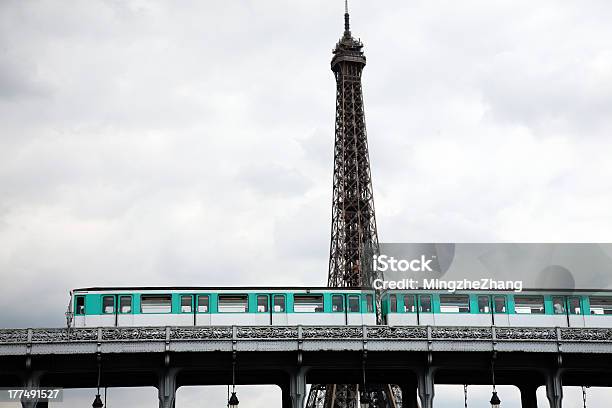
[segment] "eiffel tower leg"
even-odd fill
[[[304,408],[304,403],[306,395],[306,381],[305,370],[300,368],[290,373],[290,397],[292,404],[292,408]]]
[[[421,408],[433,408],[434,388],[434,375],[433,371],[431,367],[426,367],[422,372],[418,373],[418,392],[421,402]]]

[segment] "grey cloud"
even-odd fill
[[[237,178],[249,188],[260,194],[271,195],[291,196],[304,194],[313,183],[296,169],[286,168],[270,163],[257,164],[245,167],[241,170]]]

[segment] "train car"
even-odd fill
[[[376,325],[376,304],[374,291],[342,288],[266,288],[260,287],[244,288],[232,287],[222,288],[200,287],[117,287],[113,288],[84,288],[72,290],[68,314],[71,318],[71,327],[175,326],[262,325]]]
[[[384,322],[391,326],[424,326],[428,325],[449,326],[485,326],[520,327],[612,327],[612,291],[600,291],[578,290],[571,291],[539,290],[525,290],[519,293],[498,291],[459,291],[451,293],[447,291],[415,290],[387,290],[380,295]]]

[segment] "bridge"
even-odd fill
[[[403,408],[417,408],[417,395],[423,408],[432,408],[436,384],[491,384],[491,361],[495,361],[495,383],[514,385],[520,389],[523,408],[537,408],[536,389],[545,385],[550,408],[562,408],[563,386],[612,386],[612,329],[596,328],[516,328],[486,327],[290,326],[247,327],[243,326],[217,327],[179,327],[0,329],[0,387],[35,387],[96,388],[100,366],[102,387],[155,386],[158,390],[160,408],[174,408],[176,389],[186,385],[223,385],[232,383],[232,366],[236,366],[236,384],[276,384],[282,389],[282,408],[304,407],[307,383],[360,383],[364,366],[369,384],[397,384],[403,392]],[[22,402],[24,407],[43,407],[46,403]]]

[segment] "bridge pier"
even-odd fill
[[[521,398],[521,408],[538,408],[537,399],[537,392],[538,386],[534,384],[522,384],[517,386],[519,387]]]
[[[547,397],[549,401],[550,408],[562,408],[562,400],[563,396],[562,383],[562,373],[560,369],[556,369],[556,370],[548,372],[546,376],[546,391]]]
[[[160,374],[158,381],[158,387],[159,408],[175,408],[176,390],[177,390],[176,381],[176,377],[179,369],[173,368],[163,370]]]
[[[434,387],[434,371],[432,367],[428,366],[425,369],[417,373],[418,381],[418,392],[421,403],[421,408],[433,408],[433,401],[435,392]]]
[[[22,408],[48,408],[48,401],[39,401],[35,402],[33,401],[29,402],[23,401],[20,403],[22,404]]]
[[[40,379],[44,373],[40,371],[31,371],[28,369],[25,377],[24,384],[25,389],[32,389],[39,388],[40,384]],[[23,408],[48,408],[48,400],[26,400],[22,399],[21,404]],[[31,366],[31,361],[26,365]]]
[[[303,408],[304,406],[306,395],[306,370],[301,367],[291,371],[290,376],[289,392],[290,394],[291,408]],[[285,408],[285,392],[283,389],[283,408]]]

